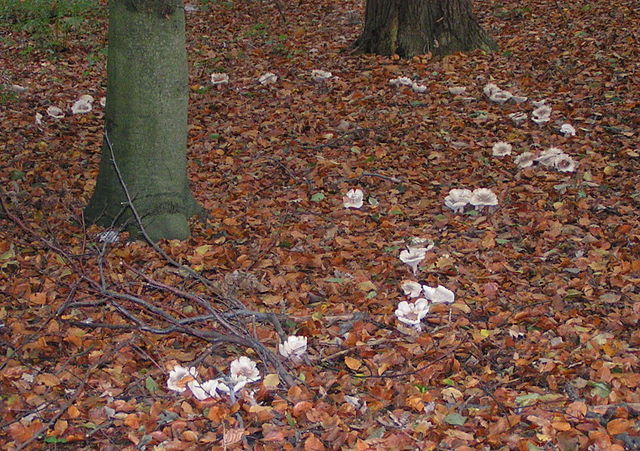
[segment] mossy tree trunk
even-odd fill
[[[489,51],[497,49],[495,41],[481,28],[472,12],[470,0],[367,0],[366,5],[364,30],[353,46],[359,52],[386,55],[397,54],[402,57],[410,57],[430,52],[435,55],[442,55],[479,49]]]
[[[183,239],[189,236],[188,218],[201,210],[189,189],[186,169],[188,84],[184,13],[182,0],[109,0],[109,12],[107,101],[105,119],[105,130],[115,155],[115,161],[149,236],[153,239]],[[109,146],[105,138],[96,187],[85,212],[87,221],[107,226],[122,226],[139,237],[139,229],[128,204],[122,184],[117,175]]]

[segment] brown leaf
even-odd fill
[[[307,401],[302,401],[297,403],[296,403],[293,408],[293,415],[297,418],[313,408],[313,404],[311,402]]]
[[[620,419],[615,419],[607,423],[607,430],[610,435],[614,435],[624,433],[629,431],[633,427],[634,423],[630,420],[619,418]]]
[[[305,441],[304,446],[304,450],[307,451],[323,451],[326,449],[324,445],[316,436],[312,434]]]
[[[54,387],[60,384],[60,382],[59,378],[52,374],[46,373],[44,373],[37,376],[37,381],[49,387]]]
[[[577,436],[573,435],[569,432],[561,432],[556,435],[556,440],[561,451],[578,451],[580,448],[580,442]]]
[[[494,248],[496,244],[495,239],[495,233],[489,232],[487,232],[483,237],[480,242],[481,247],[485,249],[489,249]]]
[[[365,291],[366,292],[371,291],[375,291],[376,287],[371,281],[367,280],[368,281],[364,281],[357,284],[357,288],[361,291]]]
[[[67,429],[68,427],[68,422],[65,420],[59,419],[61,420],[56,421],[56,422],[53,429],[54,435],[59,437],[62,436]]]
[[[497,293],[499,288],[498,284],[494,282],[488,282],[483,285],[483,294],[489,299],[495,299]]]
[[[610,304],[616,303],[621,300],[621,295],[617,293],[609,292],[601,295],[600,298],[601,301],[607,303],[612,303]],[[603,269],[606,269],[606,265],[605,268]]]
[[[359,360],[351,357],[347,355],[344,359],[345,363],[349,369],[356,371],[362,366],[362,361]]]
[[[266,433],[263,434],[263,441],[272,442],[282,442],[286,440],[286,438],[281,428],[277,428],[273,429],[269,429]]]
[[[124,424],[133,429],[137,429],[140,427],[139,416],[136,414],[128,414],[124,419]]]
[[[42,427],[42,423],[37,419],[26,426],[18,422],[11,424],[8,428],[9,434],[14,441],[18,442],[24,442],[29,439]]]
[[[585,403],[580,401],[575,401],[568,405],[566,409],[567,414],[575,417],[580,418],[585,416],[587,412],[587,407]]]
[[[450,429],[445,432],[448,436],[449,436],[457,438],[464,441],[470,441],[474,440],[474,436],[471,434],[460,430],[454,429]]]
[[[72,419],[78,418],[80,416],[80,412],[78,408],[76,408],[78,407],[71,405],[67,411],[67,415]]]
[[[280,304],[283,300],[283,296],[281,295],[264,295],[261,300],[265,305],[272,306]]]
[[[240,442],[244,436],[245,432],[244,428],[236,428],[234,429],[229,429],[224,431],[223,438],[223,446],[230,446]]]
[[[571,428],[571,424],[565,421],[553,421],[551,425],[555,430],[560,431],[569,431]]]

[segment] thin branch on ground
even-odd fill
[[[287,335],[283,329],[279,315],[249,311],[242,302],[190,268],[175,261],[155,243],[150,240],[144,228],[141,217],[133,204],[133,199],[127,187],[123,185],[127,201],[143,235],[151,246],[171,265],[180,269],[202,283],[216,295],[212,300],[158,281],[140,271],[127,267],[145,282],[141,290],[133,292],[123,284],[109,279],[110,272],[105,270],[109,246],[105,244],[98,246],[95,254],[72,255],[53,241],[40,236],[11,211],[4,201],[6,194],[3,190],[0,200],[8,218],[27,234],[37,239],[47,248],[58,254],[78,278],[70,290],[68,296],[53,316],[60,317],[70,309],[100,307],[103,312],[105,303],[109,305],[129,324],[110,324],[104,321],[65,319],[66,323],[85,328],[101,328],[115,330],[134,330],[163,335],[174,333],[184,334],[205,341],[211,345],[226,343],[253,349],[266,366],[273,367],[287,386],[295,385],[295,381],[276,354],[262,344],[246,326],[247,318],[272,324],[281,340],[285,340]],[[177,317],[145,298],[145,292],[148,287],[166,292],[195,304],[204,311],[204,315],[184,318]],[[89,276],[84,261],[91,256],[96,256],[98,281]],[[118,167],[110,138],[105,136],[120,183],[125,183]],[[227,311],[220,311],[211,304],[215,300],[227,305]],[[82,294],[92,297],[92,301],[76,300]]]
[[[380,178],[387,181],[399,184],[404,183],[402,180],[392,177],[381,174],[368,172],[364,172],[354,180],[358,181],[365,177],[375,177]]]
[[[102,283],[98,287],[90,278],[86,279],[89,283],[93,283],[95,289],[108,298],[112,304],[120,314],[137,325],[140,329],[152,332],[156,331],[160,332],[162,329],[151,326],[114,299],[119,299],[129,301],[167,322],[180,331],[196,337],[217,342],[230,342],[243,345],[254,349],[264,362],[275,368],[287,385],[293,385],[294,381],[282,364],[279,358],[252,336],[242,323],[232,324],[217,310],[202,298],[156,281],[145,275],[144,279],[157,287],[171,292],[176,295],[196,302],[215,318],[215,322],[224,328],[225,333],[198,330],[179,323],[178,319],[138,297],[106,289]],[[156,243],[152,240],[146,231],[141,217],[134,204],[133,199],[117,163],[112,143],[107,132],[105,130],[105,141],[109,150],[113,167],[126,198],[129,207],[143,237],[166,261],[184,271],[208,287],[213,289],[213,283],[199,274],[191,268],[181,264],[173,259]],[[256,313],[249,315],[255,318],[260,316],[264,319],[268,318],[282,338],[285,335],[276,315],[269,316]],[[239,302],[235,302],[241,312],[246,312],[244,306]]]

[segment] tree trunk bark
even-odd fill
[[[495,41],[481,28],[471,10],[471,0],[366,0],[365,24],[361,35],[353,45],[357,52],[385,55],[397,54],[405,58],[430,52],[435,55],[442,55],[479,49],[490,51],[498,49]]]
[[[188,84],[184,12],[181,0],[109,0],[109,16],[107,100],[105,118],[105,131],[112,145],[115,161],[148,235],[153,239],[183,239],[189,236],[188,218],[201,211],[189,188],[186,169]],[[139,228],[129,207],[123,186],[116,172],[110,149],[105,138],[96,188],[84,214],[88,221],[111,227],[122,226],[139,238]]]

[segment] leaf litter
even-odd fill
[[[71,268],[95,246],[111,246],[104,265],[109,281],[138,289],[169,312],[187,317],[200,311],[185,299],[142,288],[140,272],[170,286],[191,289],[181,273],[140,243],[115,242],[101,230],[81,227],[81,210],[94,186],[102,137],[103,108],[69,114],[81,95],[105,96],[105,59],[89,64],[106,41],[104,18],[95,18],[93,37],[70,35],[66,51],[54,56],[38,47],[28,51],[21,31],[1,43],[2,82],[28,87],[0,109],[4,129],[1,150],[2,201],[34,234],[27,234],[4,214],[0,215],[0,337],[6,349],[1,367],[3,448],[26,443],[34,449],[48,449],[52,443],[71,444],[77,449],[145,447],[235,449],[543,449],[549,441],[564,449],[632,449],[637,445],[640,282],[638,150],[640,57],[634,33],[640,17],[634,2],[622,0],[615,4],[538,2],[523,4],[512,1],[473,5],[482,23],[501,45],[498,53],[403,59],[353,55],[343,51],[359,32],[360,2],[287,3],[283,8],[288,24],[277,22],[279,2],[203,2],[187,14],[190,67],[189,174],[195,195],[212,216],[206,224],[194,222],[191,240],[162,244],[168,254],[215,280],[220,291],[239,297],[255,311],[282,314],[287,335],[306,338],[306,352],[290,370],[299,383],[287,388],[259,363],[264,379],[250,383],[236,399],[206,397],[201,384],[224,376],[233,360],[245,356],[245,348],[225,345],[206,353],[196,338],[176,333],[161,335],[129,328],[111,307],[88,295],[85,277],[98,280],[99,274]],[[426,287],[444,286],[456,296],[453,304],[430,304],[419,329],[400,325],[396,318],[407,276]],[[500,202],[492,209],[444,203],[451,190],[464,187],[487,187]],[[397,258],[409,237],[424,236],[436,242],[413,272]],[[179,366],[197,368],[199,397],[166,389],[170,371]],[[576,164],[574,172],[534,163],[534,157],[555,146]],[[253,334],[276,352],[283,339],[270,327],[255,321]],[[491,102],[482,91],[489,82],[523,101]],[[375,200],[346,210],[343,197],[357,188]],[[497,142],[508,142],[518,154],[494,159],[487,151]],[[404,77],[425,89],[421,94],[388,81]],[[267,72],[277,77],[276,83],[256,83]],[[70,299],[83,304],[56,315]],[[89,323],[109,323],[113,328],[86,328]],[[72,262],[53,251],[65,248]]]

